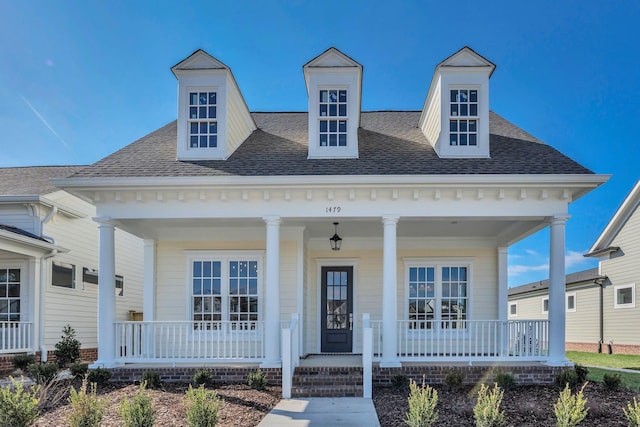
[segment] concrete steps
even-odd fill
[[[362,397],[363,393],[362,380],[363,382],[363,372],[362,367],[297,367],[294,372],[292,388],[292,397],[296,398],[303,397]]]

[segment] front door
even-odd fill
[[[352,352],[353,320],[353,267],[321,267],[321,352]]]

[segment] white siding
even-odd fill
[[[228,87],[227,94],[228,98],[227,121],[227,140],[226,155],[230,156],[251,133],[254,129],[252,119],[250,115],[239,91],[232,82],[232,78],[228,75],[226,80]]]
[[[31,215],[30,209],[23,205],[17,205],[10,204],[8,205],[0,205],[0,224],[16,227],[34,234],[39,235],[40,233],[39,218],[35,215]]]
[[[427,109],[425,119],[421,129],[423,133],[431,145],[435,146],[438,142],[441,130],[441,106],[440,102],[441,96],[441,81],[439,76],[433,90],[433,94],[430,99],[430,104],[425,108]]]
[[[634,325],[640,324],[640,305],[637,299],[640,295],[640,210],[636,209],[627,222],[613,241],[611,246],[617,246],[621,248],[622,255],[618,257],[615,253],[612,258],[601,262],[601,273],[609,278],[611,284],[605,288],[604,306],[605,316],[605,329],[604,336],[605,342],[612,341],[616,344],[640,345],[640,337]],[[622,308],[614,309],[614,300],[615,296],[614,285],[627,285],[636,283],[636,297],[635,308]]]

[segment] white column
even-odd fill
[[[549,275],[549,357],[548,364],[554,366],[566,365],[568,362],[565,356],[565,273],[565,224],[569,215],[555,215],[550,221],[550,252]]]
[[[383,216],[382,221],[384,226],[383,247],[383,288],[382,307],[383,333],[382,338],[383,346],[382,359],[380,363],[380,367],[400,367],[401,365],[397,356],[397,284],[397,248],[396,235],[398,216]]]
[[[508,319],[507,311],[508,307],[508,247],[498,247],[498,320],[505,321]]]
[[[115,358],[115,330],[114,323],[116,319],[115,296],[115,234],[114,223],[108,218],[94,218],[94,221],[98,222],[99,236],[98,309],[98,359],[91,367],[112,367],[116,365]]]
[[[40,292],[40,278],[41,258],[34,258],[29,258],[29,279],[35,286],[28,290],[29,305],[30,315],[28,320],[32,321],[32,326],[29,346],[36,352],[39,346],[41,333],[40,326],[40,306],[42,299]]]
[[[260,367],[277,367],[281,366],[280,348],[280,285],[279,281],[280,261],[280,217],[275,216],[263,218],[266,223],[266,291],[263,306],[265,309],[264,319],[265,323],[265,358]]]
[[[143,321],[155,321],[155,296],[156,274],[156,243],[154,239],[144,239],[144,250],[143,285]]]

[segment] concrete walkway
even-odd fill
[[[343,398],[305,398],[282,400],[275,407],[261,422],[257,427],[316,427],[323,426],[340,427],[344,426],[355,427],[380,427],[372,399],[356,398]]]

